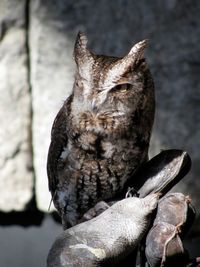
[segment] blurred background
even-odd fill
[[[46,160],[50,137],[50,131],[55,116],[64,101],[71,91],[74,73],[73,47],[77,31],[82,30],[87,34],[89,41],[89,48],[96,53],[118,56],[122,56],[127,53],[134,43],[144,39],[149,39],[150,45],[146,52],[146,57],[155,81],[156,97],[156,114],[150,150],[150,157],[154,156],[163,149],[174,148],[186,150],[190,154],[193,163],[191,172],[177,185],[175,190],[191,196],[197,211],[197,218],[186,244],[190,249],[192,256],[200,256],[200,215],[200,182],[199,178],[200,168],[200,84],[199,80],[200,70],[200,1],[196,0],[150,0],[119,0],[111,1],[101,0],[95,1],[89,0],[0,0],[0,143],[0,266],[5,267],[15,266],[20,267],[45,266],[47,253],[54,239],[62,230],[60,225],[48,210],[50,202],[46,172]]]

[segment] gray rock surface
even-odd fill
[[[38,208],[43,211],[47,211],[50,203],[51,197],[48,188],[46,169],[46,163],[48,148],[50,141],[50,133],[53,121],[65,98],[70,94],[73,81],[73,72],[74,74],[72,54],[73,40],[71,40],[63,28],[64,26],[59,17],[61,10],[59,13],[59,6],[52,0],[47,6],[45,2],[35,0],[37,1],[31,1],[31,7],[30,34],[29,45],[30,45],[31,77],[32,93],[33,115],[33,138],[34,160],[34,166],[36,178],[36,199]],[[55,8],[55,13],[49,14],[49,8]]]
[[[0,210],[7,212],[13,210],[23,210],[33,196],[33,180],[30,138],[30,100],[28,78],[28,70],[26,42],[25,2],[12,0],[10,1],[1,1],[0,4],[0,96],[0,123],[1,121],[0,133]]]
[[[76,32],[81,29],[87,33],[89,40],[89,46],[97,53],[117,55],[124,55],[135,42],[145,38],[150,39],[150,46],[146,54],[149,63],[155,80],[157,107],[151,150],[151,156],[157,154],[161,149],[172,148],[184,149],[190,154],[193,161],[193,168],[187,178],[177,186],[176,190],[191,194],[198,211],[200,199],[199,195],[200,185],[198,179],[200,168],[198,163],[200,156],[199,148],[200,144],[200,85],[199,81],[200,61],[199,41],[200,37],[200,5],[197,0],[193,1],[168,0],[161,4],[159,0],[153,1],[129,1],[123,2],[119,0],[113,1],[90,1],[86,0],[70,1],[64,0],[56,1],[50,0],[47,5],[45,1],[32,1],[31,36],[30,42],[32,54],[32,77],[34,112],[34,135],[35,165],[37,184],[37,196],[40,209],[46,209],[47,205],[44,200],[49,194],[46,189],[45,159],[49,141],[50,129],[55,115],[66,96],[68,96],[73,82],[73,72],[72,49]]]

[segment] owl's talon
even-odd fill
[[[125,198],[134,197],[139,197],[139,192],[138,194],[137,190],[132,187],[128,187],[128,190],[125,196]]]
[[[87,221],[99,215],[110,207],[105,201],[101,201],[99,202],[92,208],[87,211],[83,216],[80,221],[80,222]]]

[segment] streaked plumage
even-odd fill
[[[147,160],[149,143],[154,115],[154,88],[152,78],[144,58],[144,49],[147,43],[143,41],[135,45],[125,57],[119,58],[95,55],[86,48],[87,40],[84,34],[79,33],[75,44],[74,55],[77,67],[72,95],[65,101],[54,122],[52,130],[47,166],[49,185],[54,204],[61,215],[64,227],[68,225],[75,225],[85,212],[100,200],[109,200],[115,198],[123,189],[126,182],[141,163]]]

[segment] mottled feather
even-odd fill
[[[144,50],[147,43],[143,41],[136,44],[125,57],[119,58],[95,55],[87,49],[87,39],[83,34],[79,34],[75,44],[74,55],[77,68],[72,94],[64,103],[53,124],[47,164],[47,168],[49,183],[49,188],[52,194],[54,204],[61,216],[64,226],[75,225],[85,212],[99,201],[104,200],[111,200],[117,197],[124,189],[125,185],[140,164],[147,160],[149,143],[154,116],[154,89],[152,77],[144,58]]]

